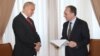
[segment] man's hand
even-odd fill
[[[39,42],[35,43],[36,47],[35,45],[35,50],[38,52],[40,50],[41,44],[42,43]]]
[[[77,45],[78,44],[74,41],[69,41],[71,42],[67,43],[68,46],[72,48],[76,47]]]

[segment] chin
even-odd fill
[[[29,15],[30,18],[32,15]]]

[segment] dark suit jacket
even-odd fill
[[[89,43],[90,39],[89,31],[88,26],[86,22],[82,20],[77,18],[74,25],[69,38],[67,36],[67,32],[68,22],[65,22],[63,25],[62,38],[62,39],[66,39],[70,41],[74,41],[77,42],[77,47],[71,48],[67,46],[66,45],[65,51],[65,55],[68,56],[88,56],[87,44]]]
[[[40,38],[37,32],[36,31],[33,20],[32,23],[32,25],[30,25],[22,14],[20,13],[19,15],[14,18],[13,23],[13,28],[15,36],[15,44],[13,54],[15,56],[31,56],[36,55],[36,50],[33,48],[35,47],[34,43],[39,42],[40,42]]]

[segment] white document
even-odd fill
[[[65,43],[69,42],[69,41],[65,39],[62,39],[58,40],[52,40],[51,43],[52,44],[57,47],[65,46],[65,44],[68,45]]]

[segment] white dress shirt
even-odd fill
[[[25,14],[25,13],[21,12],[21,13],[25,18],[26,20],[28,16],[26,15]]]

